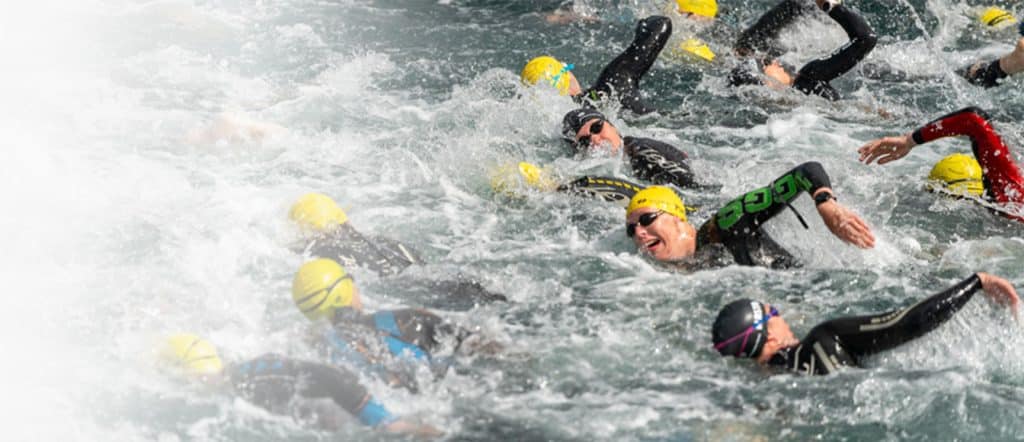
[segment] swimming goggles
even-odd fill
[[[583,136],[575,140],[575,146],[579,149],[590,146],[591,142],[591,135],[595,135],[599,134],[603,131],[603,127],[605,123],[605,120],[601,118],[597,118],[597,121],[591,124],[589,128],[589,134]]]
[[[776,316],[780,316],[780,314],[774,306],[770,306],[769,313],[753,323],[751,326],[744,331],[726,340],[715,345],[715,349],[719,351],[733,342],[741,338],[744,338],[737,353],[737,357],[746,347],[747,341],[750,335],[754,333],[762,324],[766,324],[769,319]]]
[[[561,70],[553,77],[552,76],[551,82],[552,86],[557,87],[561,77],[574,68],[574,64],[565,64]]]
[[[626,230],[627,236],[631,237],[635,236],[637,224],[641,226],[646,227],[650,226],[660,215],[666,213],[660,210],[655,212],[646,213],[640,216],[637,223],[627,223]]]

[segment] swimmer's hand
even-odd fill
[[[900,159],[907,155],[916,144],[910,134],[901,136],[886,137],[868,142],[858,149],[860,156],[859,160],[866,164],[870,164],[877,159],[879,164],[885,164]]]
[[[866,222],[851,210],[831,199],[817,206],[818,211],[824,223],[834,235],[845,242],[864,249],[873,248],[875,243],[875,238]]]
[[[423,424],[418,424],[399,419],[383,427],[385,431],[396,434],[410,435],[420,438],[436,438],[442,436],[444,433],[437,429],[431,426]]]
[[[983,272],[978,272],[977,275],[981,282],[986,294],[990,300],[1001,306],[1008,306],[1012,311],[1015,320],[1019,322],[1019,313],[1018,309],[1020,302],[1019,296],[1010,282],[1002,278]]]

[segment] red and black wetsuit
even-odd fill
[[[917,144],[927,143],[936,139],[951,136],[968,136],[972,142],[972,150],[984,173],[984,186],[986,190],[986,197],[999,204],[1024,204],[1024,175],[1013,158],[1007,146],[991,125],[988,115],[982,110],[976,107],[968,107],[935,120],[914,131],[912,137]],[[1019,221],[1024,221],[1024,215],[1018,214],[1001,213]]]

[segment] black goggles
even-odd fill
[[[627,236],[632,238],[636,232],[636,228],[638,224],[641,226],[646,227],[650,226],[660,215],[666,212],[658,210],[660,211],[654,212],[646,213],[640,216],[637,223],[627,223],[626,228]]]
[[[585,148],[591,146],[591,135],[595,135],[602,132],[606,120],[601,118],[597,118],[591,125],[589,128],[589,134],[583,136],[575,140],[575,146],[579,149]]]

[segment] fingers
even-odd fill
[[[866,249],[874,247],[875,242],[875,238],[866,222],[858,216],[849,212],[847,219],[841,224],[843,236],[840,237],[845,241],[858,247]]]

